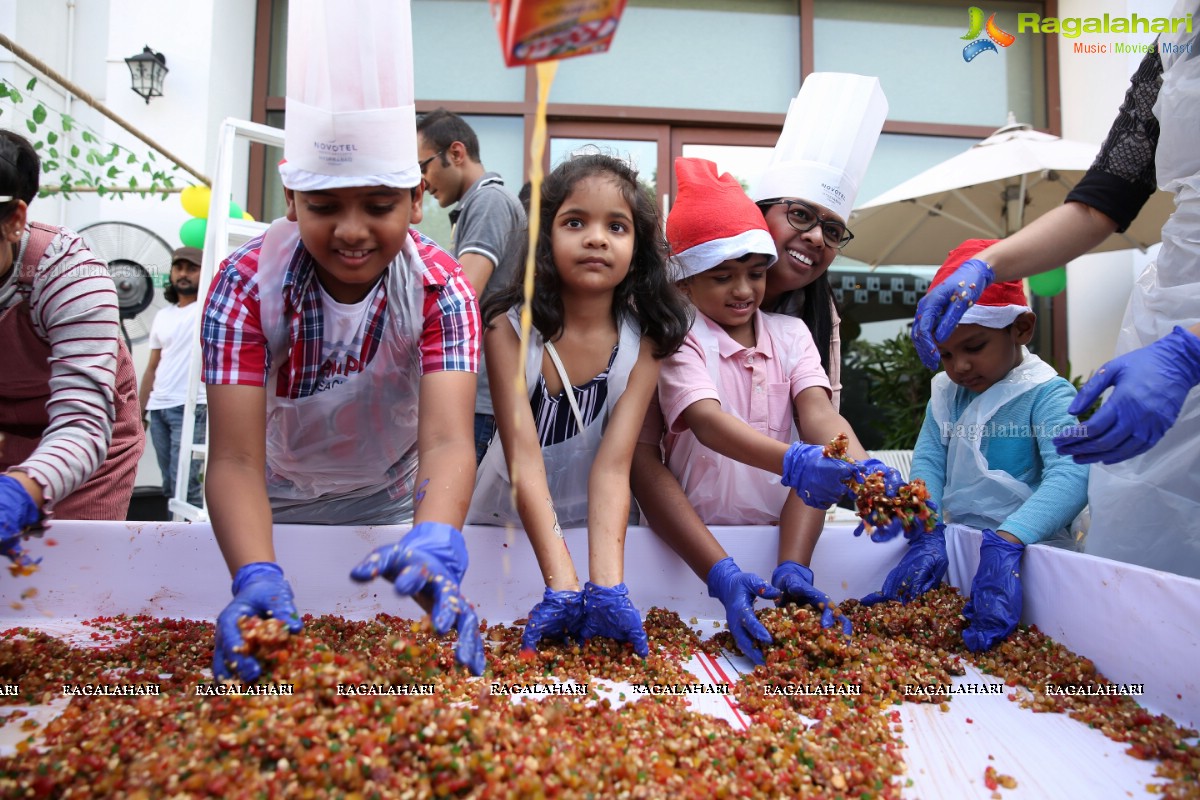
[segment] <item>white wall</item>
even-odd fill
[[[1135,276],[1149,259],[1135,250],[1084,256],[1068,264],[1068,339],[1072,374],[1087,377],[1112,357],[1119,329]],[[1074,42],[1110,43],[1120,41],[1132,44],[1151,43],[1154,34],[1094,34],[1072,39],[1060,36],[1058,49],[1060,66],[1063,138],[1098,143],[1103,141],[1117,113],[1129,84],[1129,78],[1143,58],[1140,54],[1117,55],[1077,54],[1071,51]],[[1143,17],[1170,16],[1174,0],[1138,0],[1131,2],[1116,0],[1059,0],[1058,17],[1096,17],[1106,13],[1116,16],[1127,16],[1134,12]]]

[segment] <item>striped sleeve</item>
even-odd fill
[[[42,486],[48,505],[66,496],[84,484],[106,459],[115,420],[115,391],[119,328],[118,303],[114,284],[105,263],[92,254],[76,234],[60,230],[44,254],[33,279],[29,300],[31,316],[36,333],[50,344],[50,392],[47,407],[49,423],[35,452],[18,467]]]

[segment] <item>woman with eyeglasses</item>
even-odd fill
[[[840,381],[841,359],[840,320],[827,272],[837,254],[853,237],[841,218],[827,207],[801,198],[772,198],[757,202],[775,242],[779,260],[767,274],[767,283],[762,306],[764,310],[797,317],[807,324],[822,358],[822,364],[830,379],[834,407],[840,407]]]
[[[779,258],[768,272],[761,310],[794,316],[806,322],[830,381],[831,399],[836,410],[840,399],[840,344],[837,312],[826,272],[839,251],[852,237],[845,224],[886,117],[887,105],[877,79],[848,74],[816,73],[809,76],[791,106],[768,168],[749,192],[765,219]],[[709,584],[709,594],[724,604],[729,626],[745,655],[756,663],[763,663],[751,640],[770,642],[769,635],[755,617],[753,607],[764,581],[736,566],[692,506],[662,458],[663,416],[658,403],[652,403],[634,457],[631,483],[645,522]],[[782,594],[777,603],[793,603],[815,608],[827,628],[835,623],[830,597],[815,587],[810,562],[824,524],[825,510],[803,506],[780,535],[777,564],[770,583]],[[896,471],[871,459],[867,470],[886,472],[886,483],[893,488],[902,481]]]
[[[35,564],[20,548],[21,535],[40,529],[50,513],[60,519],[125,520],[145,442],[138,405],[135,370],[120,333],[116,289],[105,263],[92,254],[76,232],[30,220],[27,209],[39,190],[39,155],[25,138],[9,130],[0,131],[0,326],[0,472],[0,551],[19,568]]]

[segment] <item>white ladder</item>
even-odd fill
[[[235,159],[235,148],[239,139],[270,146],[283,147],[283,130],[248,121],[228,118],[222,122],[218,138],[218,151],[201,266],[199,299],[203,306],[218,265],[237,247],[266,231],[267,223],[231,219],[229,215]],[[197,325],[197,335],[193,342],[187,392],[185,403],[174,494],[168,501],[168,507],[176,520],[206,521],[208,517],[203,498],[199,508],[188,501],[188,483],[193,460],[199,460],[204,470],[207,465],[207,444],[197,444],[194,440],[195,412],[201,383],[202,357],[200,342],[201,325]]]

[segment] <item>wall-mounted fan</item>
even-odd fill
[[[81,228],[79,232],[91,251],[107,263],[117,289],[121,327],[129,347],[148,338],[153,317],[159,307],[166,305],[160,291],[155,291],[159,276],[169,276],[172,249],[167,242],[152,231],[139,225],[123,222],[100,222]]]

